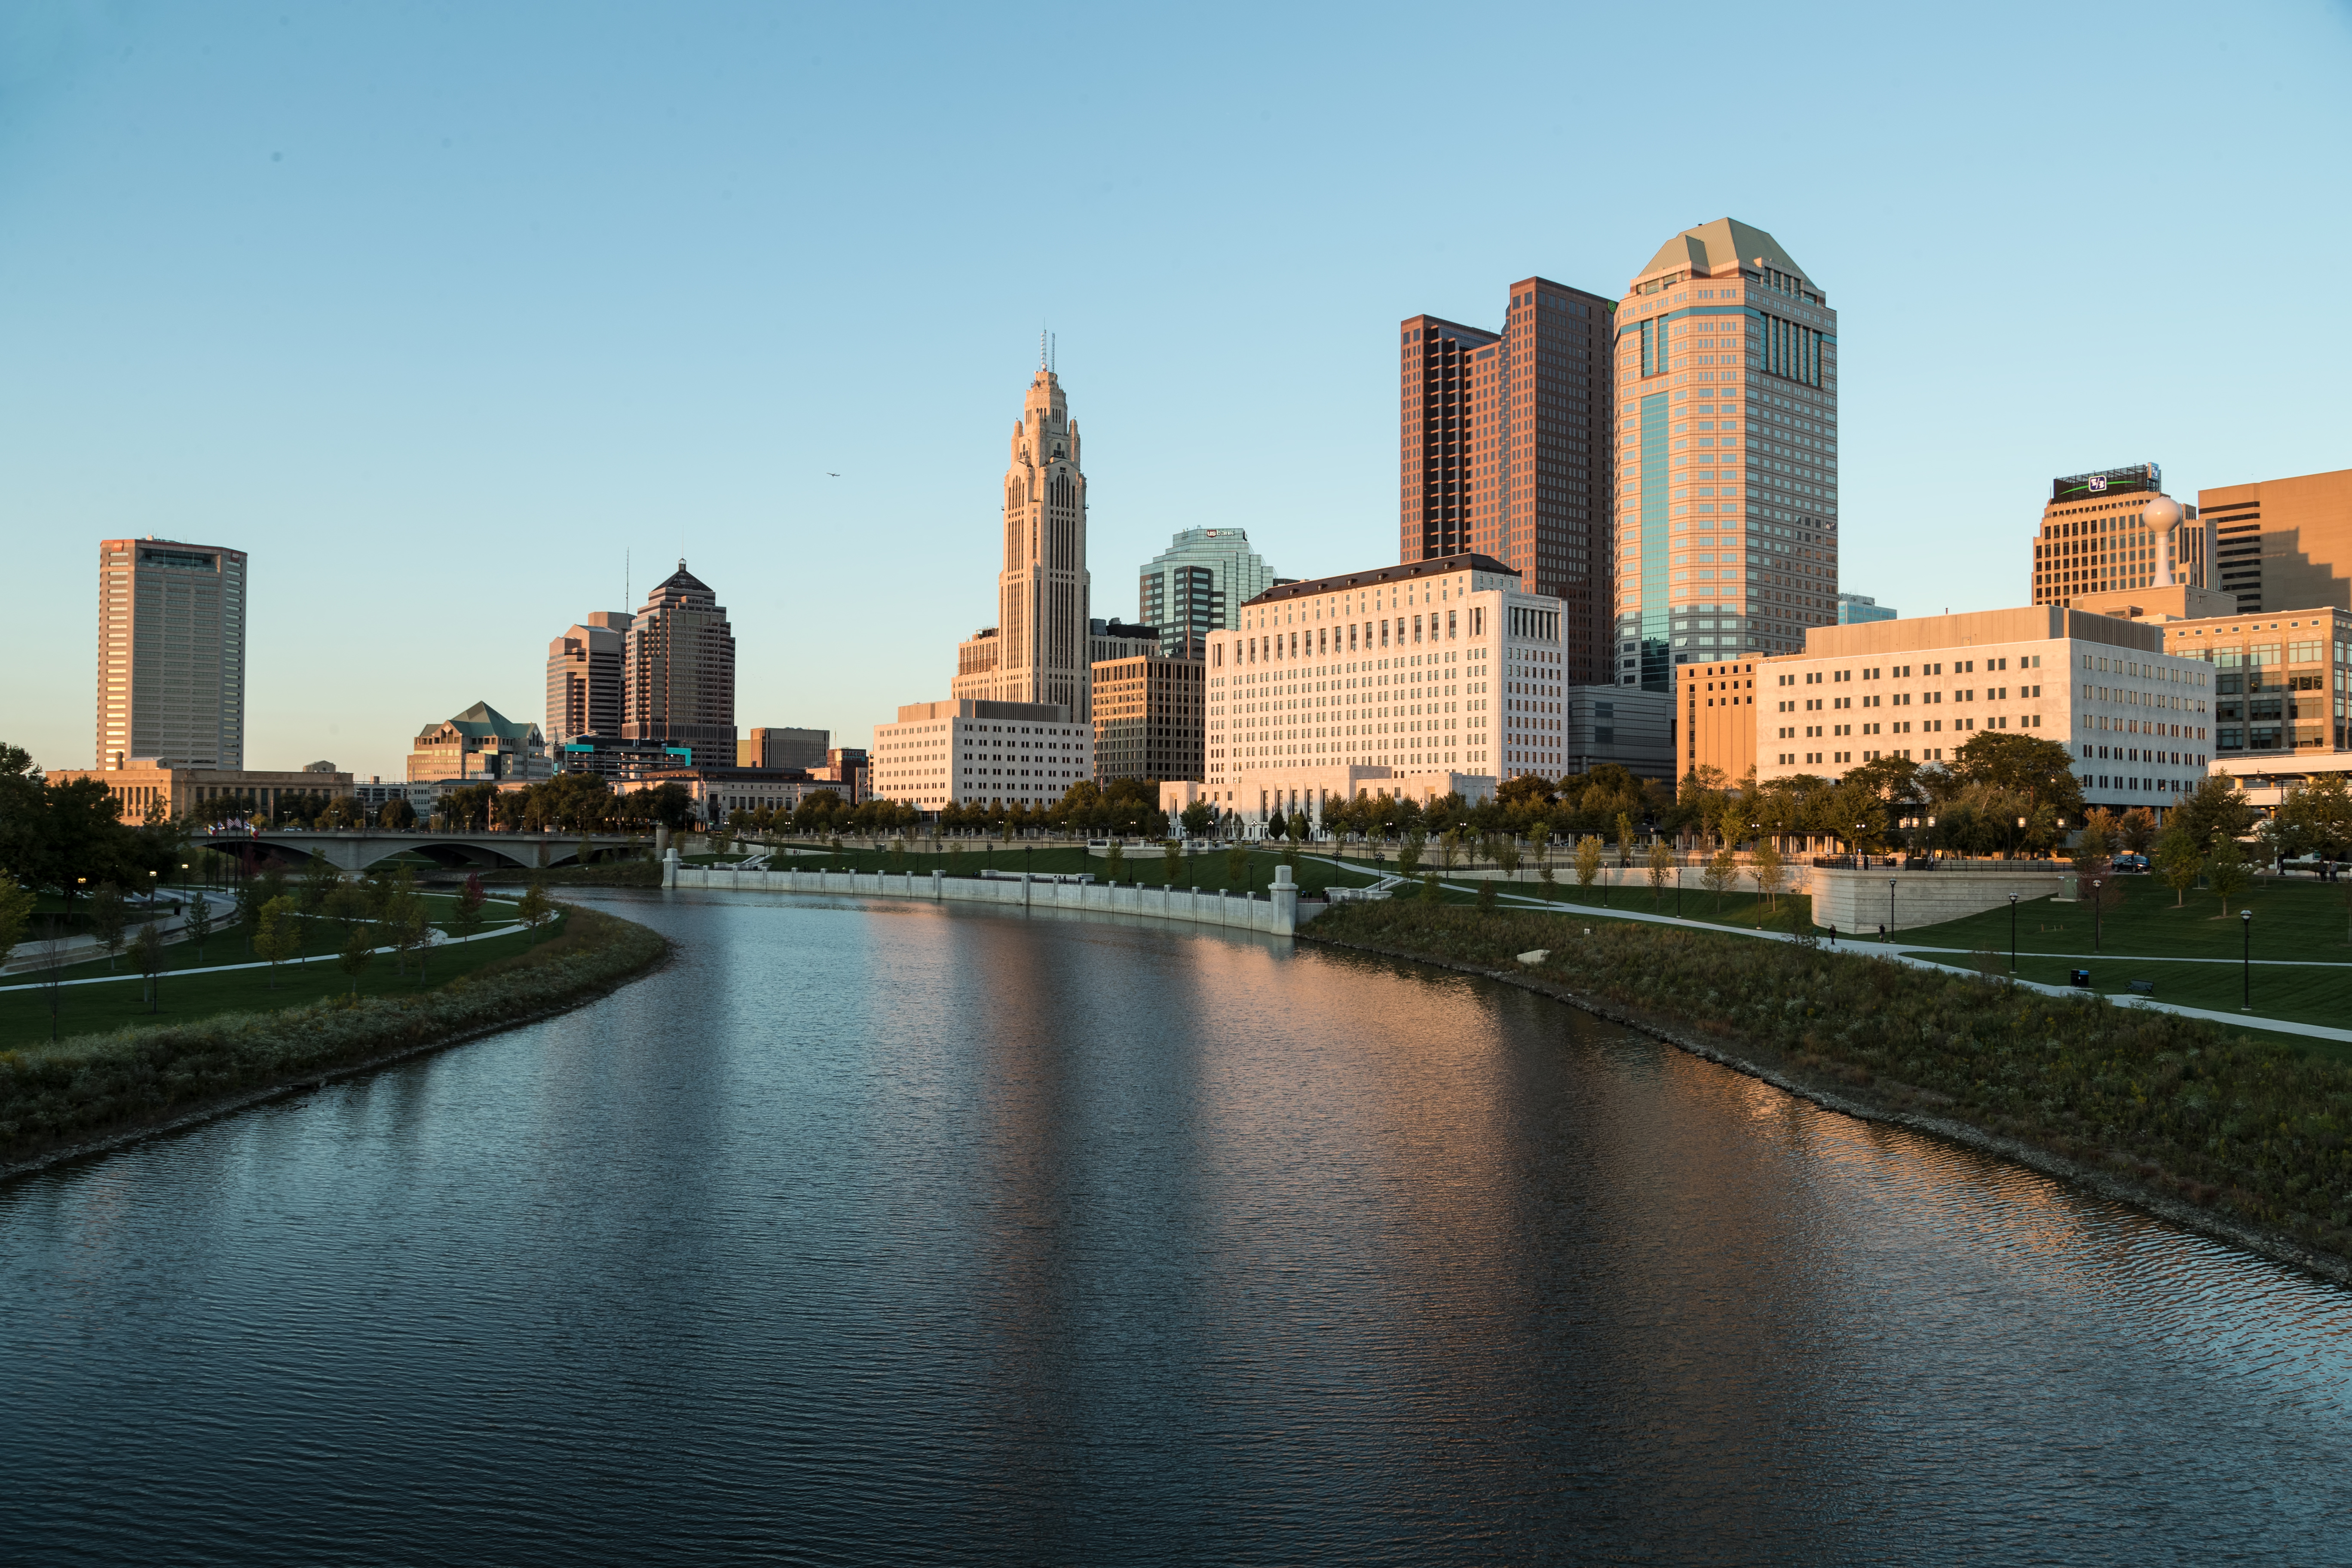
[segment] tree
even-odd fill
[[[2176,891],[2176,909],[2185,905],[2185,892],[2195,884],[2203,868],[2202,850],[2190,835],[2177,824],[2168,828],[2154,847],[2154,860],[2162,879]]]
[[[1228,889],[1247,889],[1249,874],[1249,851],[1236,841],[1225,853],[1226,869],[1226,886]]]
[[[1709,860],[1703,872],[1703,882],[1716,896],[1716,911],[1720,914],[1723,894],[1736,882],[1738,868],[1735,853],[1727,845]]]
[[[31,890],[20,886],[12,875],[0,870],[0,963],[4,963],[28,929],[36,900]]]
[[[1768,837],[1761,841],[1752,858],[1749,873],[1759,890],[1767,899],[1768,910],[1777,910],[1777,897],[1787,883],[1787,867],[1775,841]]]
[[[540,881],[534,879],[518,906],[518,918],[530,932],[535,943],[539,930],[554,917],[556,910],[554,903],[548,896]]]
[[[452,920],[461,940],[469,938],[478,931],[483,923],[487,896],[478,872],[470,872],[456,901]]]
[[[2088,814],[2079,833],[2073,859],[2078,900],[2103,911],[2116,907],[2121,900],[2121,889],[2113,872],[2112,858],[2120,837],[2116,817],[2104,808],[2095,808]]]
[[[1514,835],[1506,832],[1496,836],[1492,846],[1492,858],[1507,878],[1516,879],[1520,863],[1520,852],[1517,839]]]
[[[2122,847],[2131,854],[2147,855],[2157,837],[2157,830],[2154,814],[2146,806],[2135,806],[2125,812],[2117,826]]]
[[[270,964],[270,988],[275,990],[277,967],[284,962],[296,956],[301,948],[299,923],[301,917],[295,899],[281,895],[268,901],[260,910],[253,948],[257,955]]]
[[[2221,774],[2209,774],[2172,809],[2172,818],[2200,847],[2210,850],[2221,838],[2240,839],[2252,829],[2256,812],[2233,778]]]
[[[1586,834],[1580,838],[1574,851],[1574,869],[1580,890],[1589,903],[1591,887],[1599,875],[1602,858],[1602,842],[1597,835]]]
[[[158,924],[152,919],[142,925],[140,934],[133,944],[133,952],[145,984],[144,988],[151,1013],[158,1011],[160,996],[160,975],[167,967],[165,947]]]
[[[1664,889],[1675,868],[1675,855],[1666,840],[1662,837],[1653,839],[1647,860],[1648,879],[1654,893],[1654,908],[1660,907]]]
[[[1122,845],[1117,840],[1113,840],[1108,847],[1106,856],[1106,876],[1108,880],[1114,885],[1118,881],[1124,869],[1124,857]]]
[[[1631,866],[1631,848],[1634,832],[1634,825],[1630,812],[1620,810],[1615,816],[1615,827],[1619,866],[1622,868]]]
[[[1956,752],[1949,771],[1962,784],[1989,783],[2023,797],[2030,805],[2047,804],[2068,820],[2078,820],[2084,813],[2079,781],[2073,770],[2074,760],[2067,744],[2014,731],[1979,731]]]
[[[213,927],[212,907],[206,896],[200,891],[194,895],[186,910],[184,928],[190,942],[194,945],[200,966],[204,961],[204,951]]]
[[[1425,841],[1423,836],[1417,829],[1405,837],[1400,845],[1398,861],[1400,873],[1407,877],[1415,875],[1421,863]]]
[[[431,934],[422,897],[412,889],[396,890],[386,909],[382,927],[385,942],[395,952],[401,976],[404,978],[407,956],[412,952],[419,954],[420,980],[424,972],[424,954],[429,948]]]
[[[364,885],[339,880],[328,893],[320,913],[335,923],[339,934],[347,944],[354,931],[369,927],[371,915],[382,907]]]
[[[2242,847],[2234,837],[2223,837],[2216,843],[2205,864],[2205,873],[2210,887],[2221,902],[2220,918],[2227,918],[2231,904],[2245,889],[2250,879],[2250,869],[2244,858]]]
[[[1165,840],[1162,845],[1164,885],[1172,889],[1177,876],[1181,867],[1183,853],[1181,844],[1176,839],[1171,837]]]
[[[1218,808],[1207,800],[1196,800],[1184,808],[1179,816],[1181,826],[1187,837],[1201,837],[1209,834],[1217,823]]]
[[[2290,792],[2278,808],[2276,818],[2305,851],[2340,860],[2352,847],[2352,784],[2344,773],[2326,773]]]
[[[349,926],[339,956],[339,964],[351,980],[350,995],[356,996],[356,981],[372,962],[374,947],[373,934],[371,928],[362,922]]]
[[[1543,896],[1547,903],[1556,902],[1558,879],[1555,869],[1549,859],[1546,858],[1540,860],[1538,868],[1538,876],[1543,888]]]
[[[58,1037],[63,980],[69,947],[66,935],[53,916],[44,922],[43,933],[37,950],[39,981],[51,1014],[53,1043]]]
[[[378,814],[378,825],[386,830],[402,831],[413,828],[416,821],[415,810],[405,799],[394,798],[385,802]]]
[[[127,923],[127,915],[121,891],[111,883],[102,885],[93,899],[90,921],[92,931],[108,954],[110,971],[114,966],[114,960],[122,948]]]

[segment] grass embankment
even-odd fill
[[[662,882],[660,862],[646,858],[552,868],[540,870],[513,868],[482,870],[478,874],[485,886],[508,886],[540,881],[549,887],[577,886],[658,888]]]
[[[318,968],[339,984],[335,994],[257,1011],[244,1010],[47,1042],[47,1003],[34,993],[12,993],[6,1016],[11,1023],[37,1006],[43,1039],[0,1052],[0,1163],[20,1162],[50,1151],[158,1124],[264,1090],[383,1060],[559,1010],[646,969],[667,952],[667,940],[644,927],[592,910],[567,910],[557,933],[528,946],[522,941],[462,972],[436,962],[435,984],[423,989],[362,987],[355,1000],[341,994],[348,979],[329,964]],[[262,973],[248,971],[209,978],[222,984]],[[504,938],[457,950],[505,948]]]
[[[912,849],[896,861],[889,851],[845,847],[840,853],[783,855],[772,863],[776,869],[913,872],[923,876],[939,868],[950,876],[979,877],[985,867],[1002,872],[1031,871],[1040,875],[1091,873],[1100,881],[1110,878],[1107,858],[1073,846],[1034,848],[966,840],[958,853]],[[1171,879],[1162,852],[1155,846],[1129,847],[1117,876],[1122,885],[1137,881],[1147,887],[1200,888],[1202,891],[1223,890],[1229,886],[1228,853],[1222,847],[1181,858]],[[1339,869],[1317,862],[1311,850],[1303,855],[1294,878],[1302,891],[1313,897],[1330,886],[1371,886],[1376,875],[1370,867]],[[1230,882],[1233,889],[1266,892],[1281,858],[1277,851],[1250,850],[1242,879]]]
[[[2116,879],[2121,901],[2098,916],[2098,947],[2106,955],[2239,959],[2244,940],[2239,910],[2252,910],[2252,956],[2260,959],[2352,963],[2352,881],[2330,884],[2273,878],[2259,878],[2224,908],[2210,890],[2191,890],[2183,899],[2154,878],[2128,877]],[[2090,955],[2094,942],[2094,914],[2086,905],[2042,899],[2021,902],[2015,928],[2020,953]],[[2011,916],[2005,907],[1940,924],[1905,930],[1897,939],[1904,944],[2009,952]]]
[[[1578,1002],[1603,1004],[1670,1037],[1750,1063],[1781,1079],[1875,1111],[1955,1122],[2099,1173],[2130,1192],[2277,1234],[2344,1260],[2352,1249],[2352,1066],[2172,1015],[2038,994],[1824,949],[1628,922],[1570,925],[1541,913],[1396,902],[1336,907],[1301,935],[1412,958],[1523,973],[1535,985]],[[1538,947],[1551,950],[1542,965],[1524,971],[1514,955]]]

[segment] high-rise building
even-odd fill
[[[1676,235],[1633,279],[1616,310],[1616,682],[1672,692],[1676,664],[1727,662],[1746,654],[1797,652],[1809,628],[1835,623],[1838,561],[1836,319],[1821,289],[1765,231],[1726,218]]]
[[[998,581],[999,622],[961,644],[951,694],[956,699],[1061,705],[1080,723],[1090,722],[1087,647],[1091,588],[1087,564],[1087,503],[1078,431],[1055,373],[1042,363],[1027,392],[1023,417],[1013,431],[1003,503],[1003,566]]]
[[[544,733],[550,744],[559,748],[590,734],[619,738],[624,720],[625,637],[633,617],[626,612],[595,612],[549,643]]]
[[[1836,595],[1837,611],[1837,625],[1852,625],[1898,618],[1898,612],[1893,607],[1879,605],[1873,596],[1841,592]]]
[[[1163,653],[1177,657],[1187,632],[1204,634],[1226,627],[1235,607],[1275,584],[1274,575],[1261,556],[1251,549],[1245,531],[1234,528],[1196,528],[1178,531],[1170,547],[1141,568],[1139,583],[1138,620],[1160,631]]]
[[[2352,605],[2352,468],[2200,490],[2198,510],[2212,532],[2217,568],[2215,586],[2236,595],[2240,615],[2283,613],[2285,607]]]
[[[727,615],[710,589],[689,574],[682,558],[676,573],[655,587],[631,623],[625,640],[623,738],[629,742],[689,751],[691,766],[732,767],[736,759],[735,692],[735,646]]]
[[[1165,657],[1156,653],[1100,662],[1093,668],[1095,708],[1093,753],[1096,779],[1201,780],[1204,727],[1204,663],[1201,657]]]
[[[1407,563],[1475,552],[1506,563],[1531,593],[1560,600],[1568,621],[1569,676],[1575,684],[1611,679],[1612,454],[1612,306],[1604,297],[1532,277],[1512,286],[1502,331],[1489,331],[1424,315],[1401,322],[1400,561]]]
[[[95,763],[99,770],[121,769],[138,760],[170,766],[236,771],[243,768],[247,554],[238,551],[149,538],[101,542]]]
[[[973,698],[900,706],[897,722],[875,726],[869,784],[873,796],[904,802],[933,813],[951,805],[1001,803],[1036,811],[1058,802],[1075,783],[1092,777],[1090,727],[1076,723],[1060,705],[1001,703]]]
[[[825,764],[830,745],[830,731],[819,729],[763,727],[751,729],[738,746],[737,766],[744,768],[814,770]]]
[[[2196,507],[2183,507],[2163,493],[2160,468],[2153,462],[2053,479],[2032,551],[2032,603],[2078,606],[2086,595],[2161,587],[2209,588],[2213,557],[2210,522],[2200,521]]]

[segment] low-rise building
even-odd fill
[[[1073,783],[1094,777],[1090,727],[1074,721],[1066,705],[1001,702],[970,698],[901,706],[897,721],[876,726],[871,758],[873,795],[934,813],[950,805],[998,802],[1034,808],[1057,802]]]
[[[1757,658],[1686,665],[1677,668],[1678,778],[1685,778],[1700,766],[1714,767],[1728,783],[1738,784],[1757,763],[1758,722],[1756,684]]]
[[[794,769],[808,770],[826,765],[830,745],[830,731],[822,729],[762,727],[751,729],[737,746],[737,766],[745,767]]]
[[[485,702],[478,702],[450,719],[428,726],[415,738],[405,773],[409,782],[530,782],[551,776],[545,742],[538,724],[509,721]]]
[[[1493,798],[1497,783],[1491,775],[1447,771],[1400,773],[1377,765],[1305,765],[1253,775],[1247,788],[1216,787],[1194,781],[1169,781],[1160,786],[1160,807],[1170,816],[1171,832],[1181,832],[1181,812],[1202,799],[1217,807],[1221,817],[1220,835],[1231,831],[1223,817],[1237,818],[1241,837],[1260,837],[1273,816],[1305,813],[1318,831],[1324,824],[1326,812],[1359,796],[1410,800],[1423,805],[1456,794],[1471,806]]]
[[[854,805],[872,797],[872,762],[867,750],[856,748],[830,748],[823,763],[809,770],[812,778],[833,786],[845,801]]]
[[[1205,664],[1199,657],[1170,657],[1156,653],[1102,661],[1092,666],[1094,705],[1093,767],[1095,779],[1200,780],[1202,776]]]
[[[1209,636],[1203,784],[1244,800],[1273,777],[1306,768],[1374,767],[1396,775],[1446,771],[1500,779],[1524,773],[1559,774],[1568,757],[1565,616],[1559,599],[1527,593],[1517,574],[1490,556],[1464,552],[1276,586],[1241,607],[1236,626]]]
[[[2149,628],[2162,635],[2168,654],[2197,661],[2211,671],[2213,703],[2213,768],[2242,780],[2257,805],[2275,805],[2286,791],[2321,774],[2352,772],[2352,611],[2324,605],[2317,609],[2170,621]]]
[[[152,819],[187,817],[212,802],[234,801],[262,816],[275,815],[282,802],[299,797],[352,795],[353,775],[326,764],[280,771],[185,767],[151,760],[126,759],[122,766],[94,770],[56,770],[45,774],[51,785],[89,779],[102,783],[121,804],[121,820],[136,823]]]
[[[812,778],[804,771],[693,766],[649,770],[629,780],[628,789],[656,788],[665,784],[678,784],[689,793],[695,816],[710,827],[723,826],[734,811],[793,811],[807,795],[824,790],[840,791],[837,784]]]

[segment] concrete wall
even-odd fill
[[[1320,901],[1301,901],[1286,866],[1277,869],[1276,887],[1263,899],[1144,886],[1109,886],[1016,877],[992,879],[949,878],[941,872],[870,873],[784,868],[746,871],[730,867],[685,867],[673,857],[664,861],[664,887],[914,900],[1023,909],[1051,909],[1080,913],[1149,917],[1290,936],[1301,921],[1312,920],[1327,907]]]
[[[1889,880],[1894,881],[1891,931],[1915,929],[2006,906],[2012,892],[2022,901],[2061,894],[2065,863],[2021,863],[2017,869],[1979,868],[1910,872],[1897,869],[1851,870],[1812,868],[1813,923],[1824,927],[1834,923],[1841,931],[1874,931],[1889,916]]]

